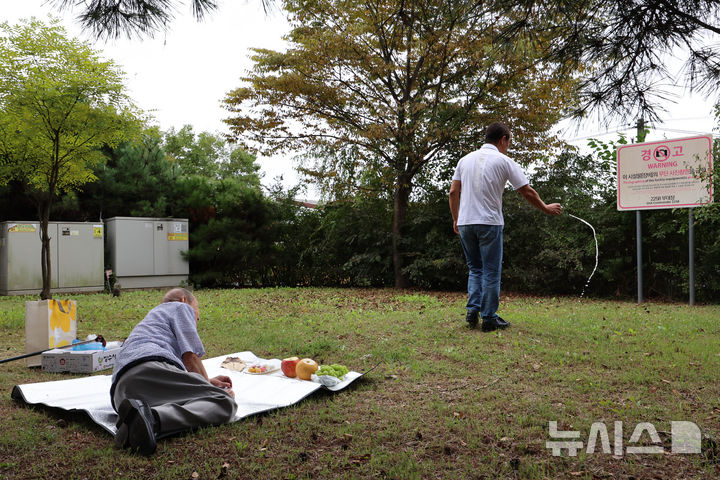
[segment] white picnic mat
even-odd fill
[[[239,357],[248,364],[263,363],[280,367],[280,359],[260,359],[251,352],[246,351],[207,359],[203,362],[209,376],[226,375],[231,378],[238,408],[233,422],[254,414],[295,404],[314,392],[321,389],[336,391],[344,389],[363,374],[352,371],[345,376],[342,382],[333,387],[327,387],[318,383],[285,377],[279,369],[271,373],[260,375],[255,375],[229,370],[221,367],[222,361],[228,356]],[[31,404],[38,404],[70,411],[85,411],[91,419],[114,436],[116,429],[115,424],[117,416],[111,405],[110,398],[111,375],[96,375],[82,378],[18,385],[12,390],[12,398]]]

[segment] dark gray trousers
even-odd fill
[[[144,400],[157,415],[160,421],[160,431],[157,438],[161,438],[200,427],[211,425],[218,425],[228,422],[234,417],[237,407],[233,398],[224,390],[209,383],[202,375],[185,371],[163,362],[149,361],[133,367],[122,375],[116,384],[113,399],[115,406],[119,406],[125,398]]]

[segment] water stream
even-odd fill
[[[595,265],[592,272],[582,290],[580,297],[582,299],[584,295],[585,291],[589,284],[597,268],[598,264],[598,258],[599,254],[598,245],[596,234],[594,227],[589,223],[583,219],[571,214],[567,214],[570,216],[584,223],[590,227],[592,231],[594,237],[595,243]]]

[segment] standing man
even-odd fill
[[[150,311],[142,321],[135,327],[117,355],[110,393],[113,408],[118,412],[116,446],[149,455],[155,452],[157,439],[200,427],[226,423],[234,417],[237,407],[231,387],[231,379],[226,376],[209,377],[200,359],[206,352],[198,335],[199,308],[198,301],[192,293],[182,288],[175,288],[166,293],[161,304]]]
[[[503,245],[503,233],[502,196],[507,181],[533,206],[549,215],[560,215],[563,209],[559,203],[545,204],[535,190],[530,186],[527,178],[518,164],[506,155],[510,141],[510,130],[504,123],[496,122],[488,126],[485,137],[486,143],[479,149],[461,158],[455,170],[449,195],[449,201],[455,233],[459,235],[469,269],[468,280],[468,298],[466,320],[471,328],[477,327],[479,314],[482,318],[482,332],[506,328],[511,325],[496,314],[499,303]]]

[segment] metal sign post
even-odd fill
[[[643,303],[643,287],[642,264],[642,235],[641,212],[640,210],[636,210],[636,235],[637,239],[636,243],[637,261],[637,303],[639,304]]]
[[[691,207],[688,211],[689,252],[689,306],[695,306],[695,297],[694,266],[695,262],[694,253],[694,245],[695,241],[694,228],[694,213]]]

